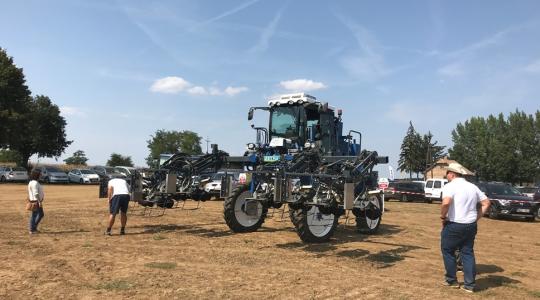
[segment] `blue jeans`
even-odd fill
[[[29,230],[32,232],[38,231],[37,230],[38,225],[44,216],[44,211],[42,207],[40,206],[34,212],[33,210],[30,217],[29,226]]]
[[[465,287],[474,289],[475,285],[476,267],[474,252],[474,242],[477,231],[477,223],[465,224],[450,222],[444,226],[441,232],[441,249],[446,273],[445,276],[446,281],[450,283],[457,282],[456,271],[457,267],[456,258],[456,250],[460,250],[461,257],[463,265],[464,281]]]

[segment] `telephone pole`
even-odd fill
[[[209,143],[210,141],[208,135],[205,140],[204,138],[204,140],[206,143],[206,154],[208,154],[209,147]]]

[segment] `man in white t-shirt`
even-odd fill
[[[455,254],[458,249],[462,259],[464,278],[464,285],[460,287],[467,292],[474,292],[476,271],[475,267],[474,242],[477,231],[477,222],[488,210],[490,205],[490,201],[480,189],[475,185],[466,181],[462,176],[466,171],[461,165],[451,162],[447,168],[446,176],[449,182],[444,186],[443,191],[441,210],[441,219],[443,224],[443,228],[441,232],[441,250],[446,271],[444,285],[460,288],[456,276],[456,258]]]
[[[109,217],[109,224],[105,233],[107,235],[112,235],[111,230],[115,221],[115,217],[120,211],[121,215],[121,226],[120,235],[124,235],[127,221],[127,212],[129,204],[130,198],[130,188],[125,179],[119,178],[115,178],[108,181],[108,195],[110,216]]]
[[[37,203],[38,205],[37,209],[31,212],[29,223],[29,233],[34,234],[38,233],[38,226],[44,216],[43,204],[44,198],[44,194],[43,189],[38,180],[40,176],[40,169],[33,169],[30,175],[31,179],[28,184],[28,198],[30,202]]]

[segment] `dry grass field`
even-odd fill
[[[185,209],[168,210],[163,217],[142,217],[140,208],[130,210],[126,236],[119,236],[117,227],[112,237],[104,236],[107,208],[106,200],[97,198],[98,186],[46,185],[45,218],[37,235],[30,236],[27,231],[28,214],[24,209],[26,185],[22,184],[2,184],[0,188],[0,299],[96,299],[100,298],[167,299],[484,299],[540,299],[540,221],[533,222],[481,219],[476,244],[478,293],[470,294],[441,286],[443,269],[439,248],[440,223],[438,216],[439,204],[389,202],[379,235],[369,236],[356,234],[353,221],[342,221],[330,243],[309,245],[301,243],[287,217],[282,220],[279,212],[267,220],[260,231],[246,234],[232,234],[222,219],[222,201],[205,202],[202,208],[195,210],[196,202],[187,201]]]

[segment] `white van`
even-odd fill
[[[448,181],[447,179],[434,178],[432,179],[427,179],[426,182],[424,190],[426,200],[437,200],[441,201],[442,199],[442,189],[445,184],[449,182]]]

